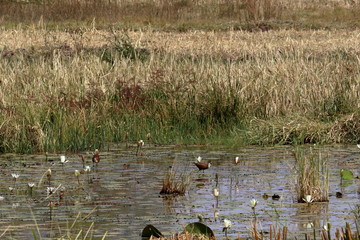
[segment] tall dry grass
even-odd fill
[[[108,142],[122,140],[125,133],[129,131],[129,139],[133,141],[144,138],[149,131],[156,142],[194,142],[219,136],[231,137],[235,141],[246,138],[247,143],[268,144],[278,143],[337,142],[356,142],[360,140],[360,117],[358,96],[360,92],[359,68],[359,31],[284,31],[251,33],[243,31],[170,33],[152,31],[122,32],[100,31],[95,28],[74,32],[52,31],[34,26],[26,29],[3,30],[0,34],[1,57],[0,66],[0,130],[0,151],[51,151],[57,149],[99,148]]]
[[[335,26],[340,27],[352,27],[360,21],[358,13],[360,4],[359,0],[301,0],[297,1],[285,0],[198,0],[194,1],[186,0],[174,0],[164,1],[142,0],[133,1],[123,0],[49,0],[3,0],[0,6],[0,23],[10,26],[20,23],[30,24],[42,20],[49,26],[61,25],[65,28],[72,28],[79,29],[79,23],[89,26],[94,19],[102,26],[111,25],[128,28],[140,28],[150,25],[161,28],[183,30],[198,28],[222,29],[230,27],[246,29],[256,29],[265,30],[278,27],[279,22],[281,27],[287,27],[314,28]],[[252,24],[266,21],[265,25]]]
[[[307,195],[311,195],[311,200],[315,202],[327,202],[329,199],[329,177],[328,164],[326,159],[319,153],[315,153],[311,148],[309,153],[305,153],[306,150],[302,149],[296,149],[294,152],[296,163],[295,168],[296,182],[297,202],[306,202],[305,200]]]

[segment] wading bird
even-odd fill
[[[209,161],[209,163],[195,162],[193,163],[198,167],[199,171],[203,170],[204,173],[204,170],[210,168],[211,164]]]
[[[94,153],[92,158],[93,166],[96,164],[96,167],[97,165],[100,161],[100,156],[99,151],[97,148]]]

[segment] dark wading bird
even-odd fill
[[[196,162],[193,163],[198,167],[199,171],[203,170],[204,173],[204,170],[210,168],[211,164],[210,162],[208,163],[202,163],[201,161],[201,157],[198,157]]]
[[[92,158],[93,166],[96,164],[96,167],[97,165],[100,161],[100,156],[99,151],[97,148],[94,153]]]

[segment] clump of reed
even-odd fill
[[[306,233],[304,234],[305,240],[314,240],[318,239],[325,240],[332,240],[330,239],[339,240],[359,240],[360,236],[358,232],[352,230],[348,222],[345,227],[341,229],[337,228],[333,237],[331,235],[330,228],[331,224],[327,224],[324,228],[319,231],[314,230],[313,236]],[[288,229],[286,225],[282,228],[277,228],[271,225],[270,224],[269,234],[268,238],[265,238],[262,233],[258,231],[256,225],[253,225],[251,230],[252,238],[256,240],[261,240],[265,239],[274,240],[284,240],[289,239],[288,234]],[[296,236],[294,239],[298,239]]]
[[[160,192],[160,194],[185,195],[186,191],[188,186],[189,186],[191,179],[191,175],[183,172],[178,175],[177,177],[176,172],[171,166],[166,174],[164,179],[162,188]]]
[[[304,149],[296,148],[294,151],[294,155],[296,163],[295,164],[296,185],[297,199],[298,202],[321,202],[328,201],[329,195],[329,175],[327,163],[326,159],[320,153],[315,153],[311,148],[309,153]],[[307,201],[307,196],[312,196]]]

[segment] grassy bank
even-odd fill
[[[10,151],[21,152],[90,149],[100,148],[108,142],[124,141],[124,136],[128,131],[130,141],[145,139],[147,133],[151,133],[153,140],[158,143],[224,143],[233,145],[244,144],[348,143],[360,142],[360,119],[359,102],[360,88],[359,31],[302,31],[286,30],[253,33],[240,31],[168,33],[149,30],[132,32],[98,30],[94,28],[73,32],[53,31],[33,26],[25,29],[21,28],[1,31],[0,40],[1,51],[0,72],[0,152]]]
[[[165,1],[139,0],[132,1],[126,0],[88,0],[84,1],[78,0],[23,0],[19,1],[11,0],[3,0],[0,6],[0,22],[3,26],[12,27],[20,23],[25,24],[32,24],[41,21],[50,28],[78,29],[82,26],[90,27],[95,19],[99,28],[114,27],[136,29],[151,26],[156,29],[185,31],[193,29],[212,30],[238,29],[249,30],[289,29],[314,29],[329,28],[334,29],[359,27],[360,17],[358,13],[360,8],[360,0],[301,0],[297,1],[285,0],[176,0]]]

